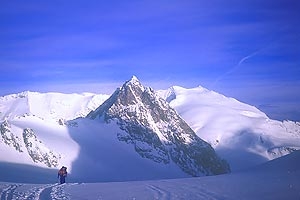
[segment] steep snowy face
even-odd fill
[[[134,146],[137,153],[141,156],[159,163],[166,164],[174,163],[178,166],[185,172],[193,176],[209,175],[226,173],[230,171],[229,165],[223,160],[218,157],[211,146],[207,143],[199,138],[187,124],[169,105],[165,100],[156,95],[154,91],[150,88],[143,86],[135,76],[132,79],[124,83],[122,87],[117,89],[112,96],[108,99],[98,108],[87,116],[87,118],[105,120],[108,124],[112,121],[116,121],[120,128],[125,131],[118,134],[118,139]]]

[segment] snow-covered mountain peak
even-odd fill
[[[129,87],[134,88],[138,89],[136,88],[138,88],[142,90],[144,90],[144,88],[140,81],[139,80],[136,76],[132,76],[130,80],[126,81],[123,85],[121,89],[124,89]]]
[[[173,86],[166,90],[159,90],[158,95],[165,99],[169,102],[172,107],[176,107],[176,105],[186,104],[190,104],[191,108],[194,106],[199,107],[201,106],[202,108],[206,107],[210,107],[214,110],[219,107],[226,108],[226,107],[231,110],[236,110],[239,114],[251,116],[255,116],[263,118],[268,118],[265,113],[261,112],[260,110],[255,107],[241,102],[233,98],[225,96],[214,91],[209,90],[201,86],[196,87],[187,89],[183,87],[177,86]],[[228,114],[226,111],[224,114]]]
[[[126,82],[121,89],[117,89],[112,96],[108,99],[98,108],[87,116],[88,118],[95,119],[99,118],[108,123],[115,122],[119,125],[120,129],[126,131],[118,134],[118,139],[134,146],[138,154],[153,161],[160,163],[169,164],[174,163],[186,173],[194,176],[226,173],[230,171],[228,164],[217,156],[210,145],[196,136],[194,132],[169,104],[157,95],[153,89],[144,87],[137,79]]]
[[[214,95],[214,96],[219,98],[223,98],[226,97],[213,91],[211,91],[201,86],[200,86],[193,88],[188,89],[180,86],[173,86],[171,87],[170,87],[166,90],[159,90],[158,89],[157,94],[168,102],[170,102],[169,103],[175,99],[178,101],[178,96],[189,95],[187,94],[194,93],[200,94],[203,96],[210,96]]]
[[[289,153],[300,148],[300,128],[299,123],[291,122],[282,122],[269,119],[267,115],[255,107],[241,102],[233,98],[228,97],[213,91],[200,87],[192,88],[188,89],[180,87],[172,87],[171,89],[159,91],[159,95],[164,99],[169,100],[170,106],[174,108],[186,121],[198,135],[213,146],[218,153],[229,160],[232,165],[233,170],[241,169],[251,165],[257,164]],[[238,159],[249,158],[240,163]],[[227,149],[235,149],[230,151]]]
[[[134,76],[130,79],[131,80],[126,81],[122,86],[119,93],[122,96],[119,98],[121,102],[122,100],[123,102],[123,104],[134,104],[140,101],[141,94],[145,91],[145,88],[138,79]]]
[[[126,81],[127,84],[129,82],[134,83],[140,83],[139,79],[134,75],[133,75],[130,80]]]

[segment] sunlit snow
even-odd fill
[[[6,144],[0,137],[0,185],[1,199],[174,199],[300,199],[299,179],[300,175],[299,157],[300,141],[300,126],[299,122],[272,120],[257,108],[200,87],[189,89],[175,86],[167,90],[158,91],[159,95],[167,100],[170,104],[191,127],[199,137],[210,143],[219,155],[231,164],[232,174],[208,177],[191,178],[176,166],[170,165],[162,165],[140,157],[133,148],[118,140],[117,135],[127,134],[113,123],[108,125],[99,119],[96,123],[87,119],[75,119],[86,115],[104,102],[110,96],[90,93],[77,94],[43,93],[27,92],[0,97],[0,123],[9,122],[11,131],[5,133],[7,137],[12,137],[22,138],[23,129],[31,128],[46,151],[50,150],[61,155],[58,166],[54,168],[49,168],[42,163],[35,163],[28,155],[24,146],[20,148],[23,152],[16,153],[16,149],[10,144]],[[69,176],[65,185],[57,185],[57,169],[63,165],[68,166]],[[144,147],[142,142],[139,147]]]

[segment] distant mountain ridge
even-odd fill
[[[42,119],[46,121],[58,121],[59,119],[70,120],[80,117],[84,117],[91,111],[95,109],[105,100],[109,97],[109,95],[103,94],[84,93],[82,94],[67,94],[50,92],[48,93],[42,93],[26,91],[17,94],[13,94],[1,97],[0,98],[0,120],[11,119],[24,116],[37,116]]]

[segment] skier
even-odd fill
[[[58,178],[60,178],[60,184],[61,184],[65,183],[65,179],[67,176],[67,167],[63,166],[62,167],[58,172]]]

